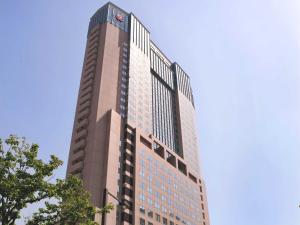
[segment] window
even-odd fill
[[[145,177],[145,173],[142,169],[140,172],[140,176]]]
[[[153,211],[152,210],[148,210],[148,216],[151,218],[153,218]]]
[[[157,199],[160,199],[160,193],[157,191],[155,191],[155,195]]]
[[[140,200],[143,201],[145,200],[145,198],[144,194],[140,194],[139,197]]]
[[[145,225],[145,220],[141,218],[140,219],[140,225]]]
[[[153,200],[149,198],[148,199],[148,203],[149,205],[153,205]]]
[[[153,223],[149,222],[148,221],[148,225],[153,225]]]
[[[140,206],[140,212],[143,214],[145,214],[145,208],[142,206]]]
[[[160,209],[160,205],[156,202],[155,203],[155,208]]]
[[[160,222],[160,215],[159,214],[155,214],[155,217],[156,221]]]
[[[164,216],[163,218],[163,224],[166,225],[167,225],[167,220]]]
[[[140,184],[140,187],[143,191],[145,186],[145,185],[142,181]]]

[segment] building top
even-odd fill
[[[99,24],[108,23],[113,25],[126,32],[130,31],[129,30],[129,22],[130,18],[136,19],[143,27],[149,34],[150,32],[133,13],[129,13],[122,9],[117,6],[111,2],[108,2],[94,13],[90,20],[88,36],[93,27]],[[175,74],[176,80],[175,85],[178,85],[179,90],[191,101],[194,106],[191,86],[190,83],[190,79],[188,75],[176,62],[172,62],[157,46],[154,42],[150,40],[150,47],[156,54],[171,70],[171,66]]]
[[[117,27],[126,32],[128,32],[128,28],[129,14],[125,11],[117,6],[110,2],[109,2],[96,11],[96,13],[91,17],[89,27],[88,34],[88,36],[93,27],[94,27],[99,24],[107,23],[107,22],[112,24]]]

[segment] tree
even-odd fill
[[[41,160],[37,159],[37,157],[39,146],[36,144],[27,144],[25,138],[19,138],[11,134],[4,142],[0,138],[0,222],[4,225],[14,225],[16,219],[20,218],[20,211],[29,204],[35,203],[47,198],[52,197],[55,193],[55,185],[50,183],[49,180],[53,174],[54,170],[59,167],[62,163],[58,158],[52,155],[50,160],[47,164]]]
[[[27,225],[76,225],[98,225],[98,223],[94,222],[94,215],[97,213],[109,213],[113,209],[113,205],[111,203],[101,209],[97,212],[95,208],[90,204],[89,199],[89,194],[85,191],[83,187],[82,182],[78,177],[74,176],[70,176],[65,180],[57,180],[54,203],[46,202],[45,204],[45,208],[40,208],[38,212],[34,214],[32,218],[27,222]]]
[[[94,222],[94,217],[96,213],[108,213],[115,207],[110,203],[98,211],[90,204],[88,192],[84,190],[82,182],[77,176],[71,176],[63,180],[59,179],[54,183],[49,182],[53,175],[53,171],[63,164],[56,156],[51,155],[50,161],[46,163],[41,160],[37,159],[39,147],[37,144],[28,144],[24,138],[20,138],[11,134],[4,142],[0,138],[0,224],[5,225],[14,225],[16,220],[20,217],[20,211],[25,208],[30,204],[39,202],[45,199],[45,207],[40,209],[27,221],[27,225],[95,225],[99,223]]]

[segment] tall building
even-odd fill
[[[96,207],[101,207],[110,201],[117,206],[112,212],[102,217],[100,224],[113,225],[125,224],[146,225],[161,224],[176,225],[209,225],[209,219],[205,185],[200,173],[198,158],[198,149],[195,125],[195,111],[192,91],[189,77],[181,67],[176,63],[171,62],[151,40],[149,31],[134,14],[126,12],[110,2],[101,7],[91,18],[88,31],[86,48],[78,98],[68,163],[67,174],[77,175],[83,179],[84,185],[91,195],[91,201]]]

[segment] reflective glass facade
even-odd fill
[[[139,161],[140,171],[137,178],[139,185],[138,191],[139,211],[140,217],[157,224],[157,219],[152,215],[158,215],[163,219],[164,217],[168,224],[172,223],[177,224],[195,225],[202,224],[202,214],[200,206],[201,204],[199,187],[185,176],[177,171],[176,169],[162,161],[157,155],[153,155],[148,149],[144,148],[139,149]]]

